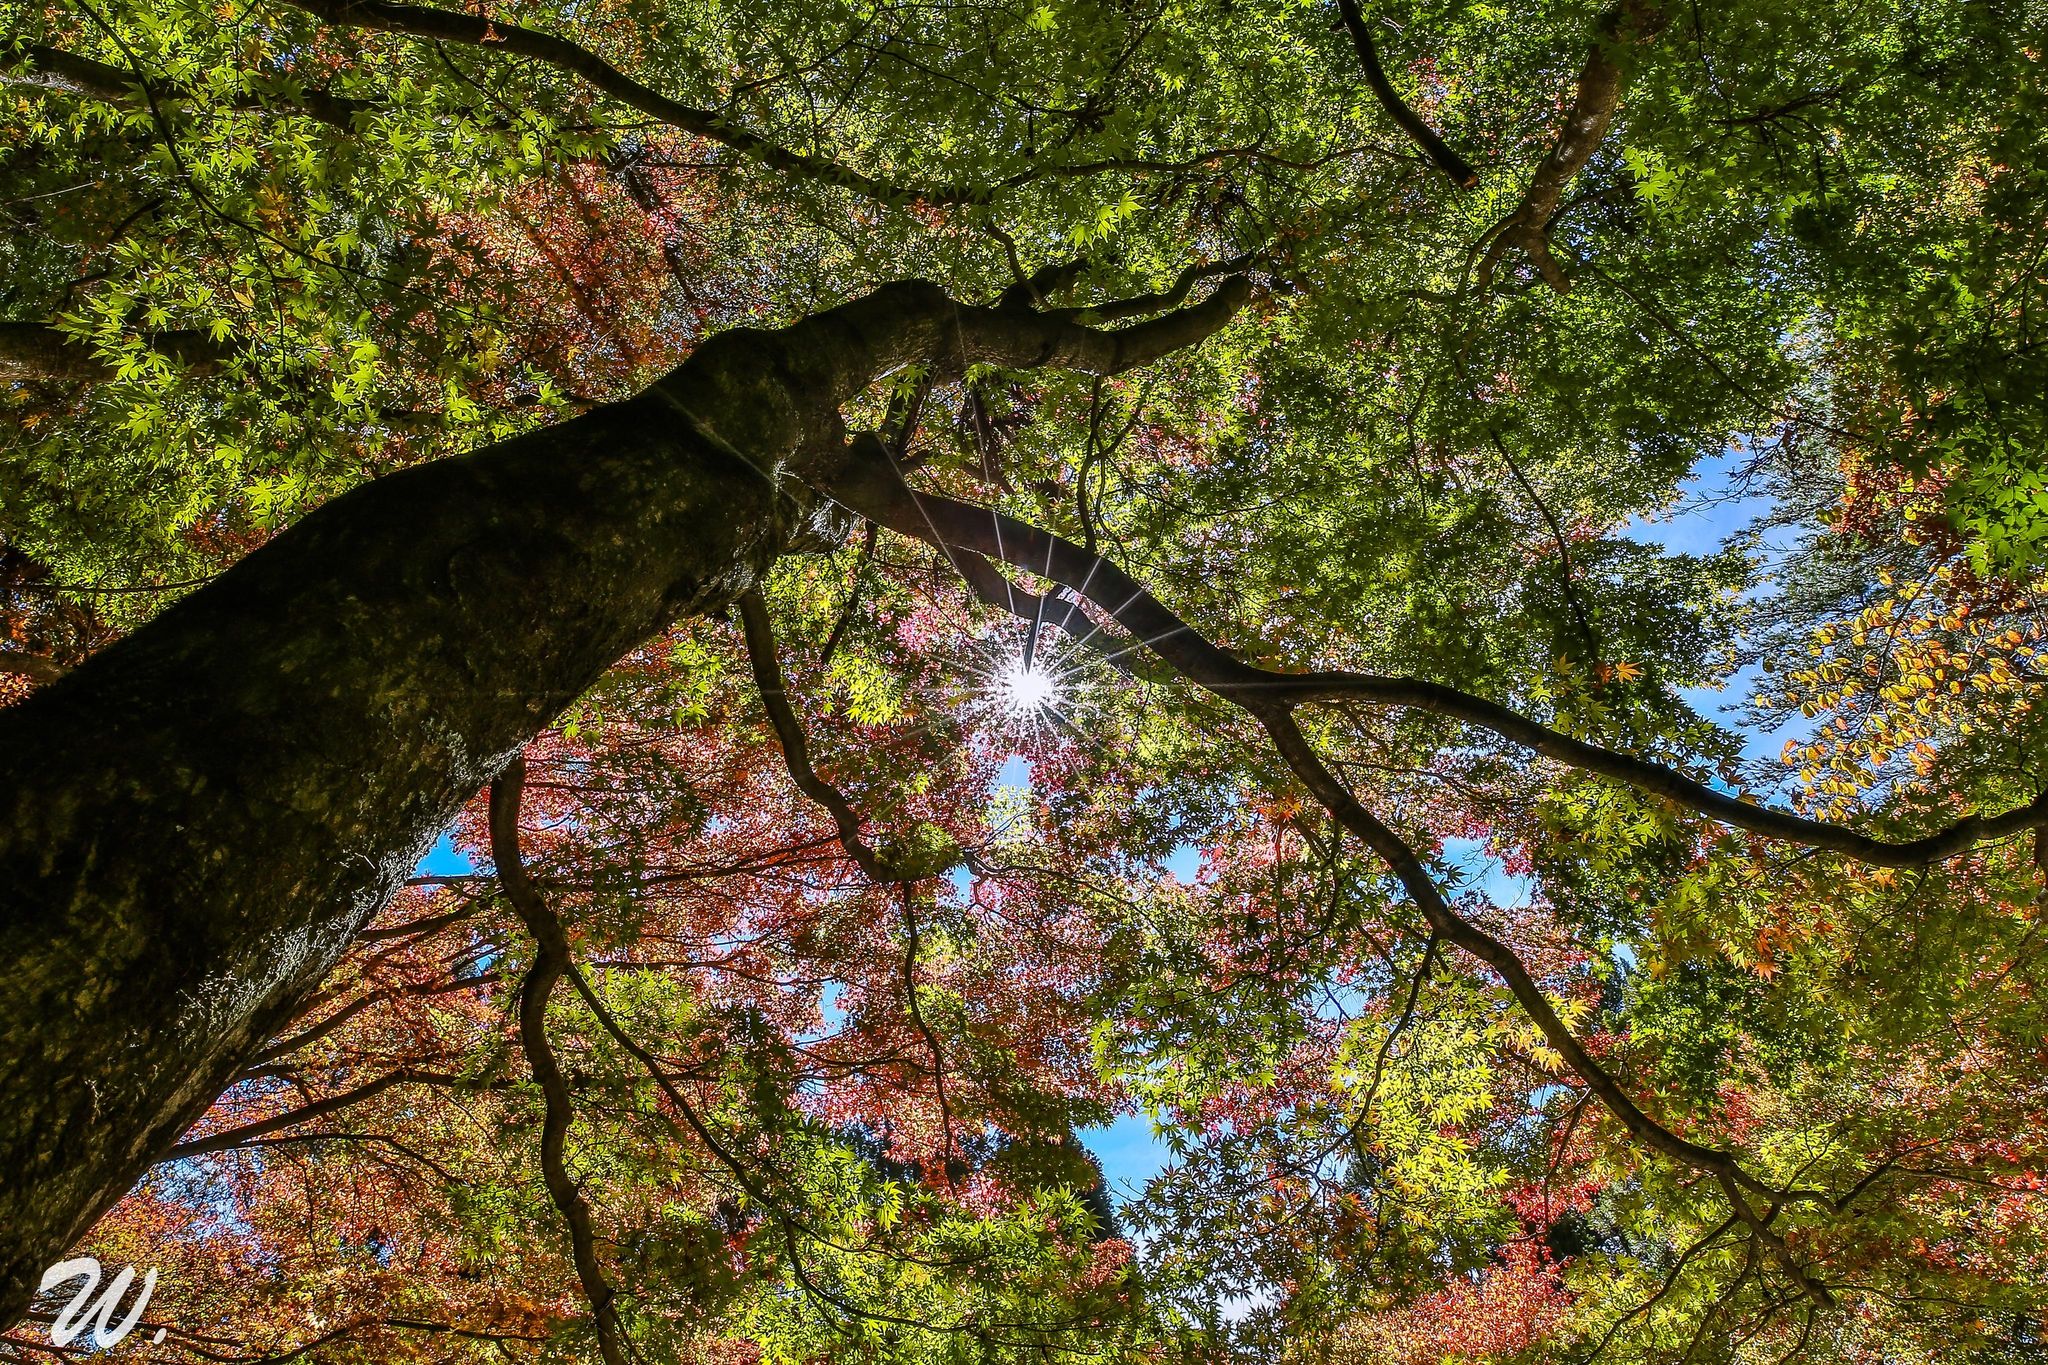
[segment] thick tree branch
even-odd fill
[[[958,378],[976,363],[1014,370],[1059,369],[1106,376],[1141,367],[1201,342],[1228,324],[1254,295],[1251,283],[1241,275],[1222,280],[1206,299],[1114,330],[1092,327],[1078,320],[1085,309],[1037,311],[1019,305],[975,306],[953,302],[938,285],[920,281],[901,281],[786,330],[768,355],[757,351],[762,334],[739,330],[719,335],[699,350],[706,364],[728,365],[745,358],[782,366],[775,397],[802,426],[793,473],[815,486],[830,484],[849,457],[840,407],[880,377],[910,363],[925,366],[930,383]]]
[[[1574,99],[1554,144],[1535,170],[1521,202],[1492,233],[1484,248],[1479,275],[1479,291],[1484,294],[1500,257],[1510,247],[1524,251],[1550,288],[1561,294],[1569,291],[1570,281],[1551,253],[1547,228],[1557,212],[1565,186],[1582,170],[1604,139],[1619,105],[1626,77],[1617,55],[1621,48],[1649,43],[1662,28],[1666,18],[1653,0],[1625,0],[1603,18],[1579,75]]]
[[[2048,794],[1995,816],[1970,815],[1913,840],[1890,841],[1729,796],[1662,764],[1595,745],[1549,728],[1505,706],[1426,680],[1335,671],[1279,673],[1243,663],[1200,636],[1127,574],[1081,547],[987,508],[909,489],[870,443],[855,443],[860,453],[827,488],[851,508],[902,534],[936,545],[958,561],[961,550],[992,557],[1068,585],[1099,604],[1128,631],[1189,680],[1245,707],[1288,707],[1314,701],[1354,701],[1414,708],[1480,727],[1567,766],[1616,780],[1713,821],[1772,839],[1843,854],[1875,866],[1914,867],[1945,860],[1988,840],[2006,837],[2048,823]]]
[[[1479,176],[1398,94],[1384,72],[1367,22],[1356,0],[1338,0],[1342,21],[1352,40],[1368,85],[1391,118],[1425,153],[1433,164],[1462,189],[1472,189],[1479,184]]]
[[[192,98],[189,92],[173,84],[162,82],[139,83],[133,71],[49,46],[31,45],[22,53],[31,64],[23,69],[0,72],[0,83],[66,92],[113,104],[139,104],[152,97],[164,102]],[[352,129],[355,114],[377,107],[372,102],[339,96],[316,86],[302,86],[288,96],[240,95],[230,106],[242,110],[281,110],[298,113],[346,132]]]
[[[100,384],[117,378],[118,371],[93,355],[89,345],[55,327],[31,321],[0,321],[0,382],[57,381]],[[196,375],[216,374],[234,353],[233,347],[217,342],[203,329],[178,329],[145,335],[144,343],[170,361]]]
[[[0,673],[21,677],[38,686],[53,683],[68,671],[61,665],[42,656],[13,650],[0,650]]]

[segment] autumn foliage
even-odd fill
[[[853,507],[842,540],[785,554],[746,603],[649,640],[524,749],[524,782],[478,797],[300,1011],[80,1249],[160,1274],[131,1356],[175,1362],[1249,1360],[1368,1364],[2034,1360],[2048,1331],[2048,850],[2039,364],[2041,54],[1969,7],[1450,7],[1367,14],[1374,83],[1339,11],[1289,5],[699,6],[263,4],[8,8],[5,297],[65,363],[0,358],[0,705],[32,694],[346,489],[641,393],[715,334],[806,318],[893,279],[937,278],[955,299],[1112,328],[1251,281],[1229,327],[1134,373],[909,364],[846,407],[924,499],[1056,536],[1087,573]],[[548,951],[535,915],[567,944],[536,1040],[521,1004]],[[1482,168],[1479,189],[1455,185],[1409,123],[1428,123]],[[4,1349],[48,1355],[49,1296]],[[1123,573],[1176,625],[1137,630]]]

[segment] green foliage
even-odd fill
[[[706,120],[687,134],[540,59],[323,20],[282,0],[42,6],[0,3],[0,304],[64,360],[0,360],[0,537],[9,639],[73,662],[348,488],[419,461],[454,457],[648,387],[712,331],[782,324],[910,276],[984,303],[1082,255],[1059,306],[1082,320],[1234,259],[1260,292],[1226,330],[1137,373],[898,370],[848,406],[855,430],[922,404],[900,441],[913,479],[1097,549],[1234,658],[1284,671],[1347,669],[1440,683],[1744,799],[1902,839],[2039,794],[2047,517],[2042,16],[2020,0],[1621,7],[1660,20],[1629,39],[1591,4],[1392,3],[1367,12],[1394,89],[1482,174],[1469,191],[1434,170],[1373,95],[1332,9],[1295,0],[542,3],[475,13],[575,42]],[[1437,934],[1377,857],[1306,797],[1262,730],[1110,628],[1043,643],[1062,671],[1062,721],[1015,725],[989,697],[1025,635],[921,544],[882,533],[777,563],[764,588],[815,763],[909,887],[867,885],[789,779],[728,622],[688,621],[621,664],[545,737],[552,782],[525,832],[601,1002],[659,1053],[660,1078],[564,988],[553,1011],[580,1105],[568,1146],[632,1340],[653,1359],[1336,1361],[2031,1359],[2044,1329],[2041,864],[2027,833],[1909,870],[1767,839],[1413,706],[1313,705],[1296,716],[1311,745],[1529,977],[1526,990]],[[491,1349],[593,1354],[559,1213],[530,1158],[542,1104],[510,1041],[525,938],[490,891],[457,883],[405,903],[452,936],[352,962],[362,1012],[293,1083],[338,1091],[400,1064],[454,1080],[369,1113],[449,1178],[411,1185],[343,1137],[161,1173],[106,1226],[115,1240],[218,1206],[244,1220],[182,1241],[210,1323],[265,1305],[250,1357],[398,1358],[391,1317],[507,1326]],[[1595,49],[1627,76],[1613,122],[1544,227],[1567,292],[1494,234],[1523,200]],[[1154,1124],[1165,1169],[1112,1210],[1080,1134],[1120,1116]],[[1772,514],[1718,549],[1668,550],[1655,520],[1686,496],[1748,494]],[[1647,1124],[1712,1149],[1788,1195],[1742,1219],[1718,1179],[1644,1138]],[[1639,1108],[1633,1120],[1532,1019],[1531,990]],[[364,1248],[403,1218],[423,1282],[398,1292]],[[223,1109],[268,1115],[287,1089],[261,1076]],[[360,1337],[307,1344],[361,1303]],[[1158,864],[1187,846],[1202,872],[1168,881]]]

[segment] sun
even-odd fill
[[[997,701],[1006,716],[1018,718],[1026,717],[1046,708],[1056,708],[1061,692],[1060,677],[1033,661],[1018,659],[1011,662],[997,677]]]
[[[1077,736],[1075,710],[1085,707],[1086,686],[1079,649],[1070,641],[1032,626],[1020,641],[1001,627],[980,637],[959,664],[971,682],[965,700],[966,709],[991,728],[1015,739],[1045,740],[1062,731]]]
[[[1095,709],[1088,683],[1088,666],[1099,657],[1115,658],[1099,648],[1089,651],[1100,629],[1071,609],[1075,603],[1059,599],[1056,592],[1040,599],[1032,615],[1016,612],[971,624],[965,650],[953,663],[968,685],[960,699],[964,710],[990,731],[1006,735],[1010,741],[1049,741],[1061,732],[1080,738],[1079,715]],[[1061,608],[1053,623],[1046,620],[1048,602]],[[1079,635],[1070,634],[1077,619],[1084,629]]]

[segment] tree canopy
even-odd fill
[[[0,0],[0,714],[16,840],[0,1030],[14,1058],[0,1148],[69,1135],[1,1179],[28,1247],[160,1271],[133,1353],[167,1361],[605,1361],[2023,1362],[2048,1353],[2048,732],[2033,701],[2048,676],[2047,17],[2033,0],[1444,3],[1299,0],[571,0],[431,6],[376,0]],[[1091,1153],[1107,1128],[1151,1135],[1158,1174],[1120,1186]],[[48,1294],[1,1341],[21,1359],[52,1353]],[[415,870],[420,832],[462,801],[450,861]],[[201,743],[282,793],[227,794]],[[132,1061],[161,1007],[176,1065]],[[158,868],[190,921],[142,906]]]

